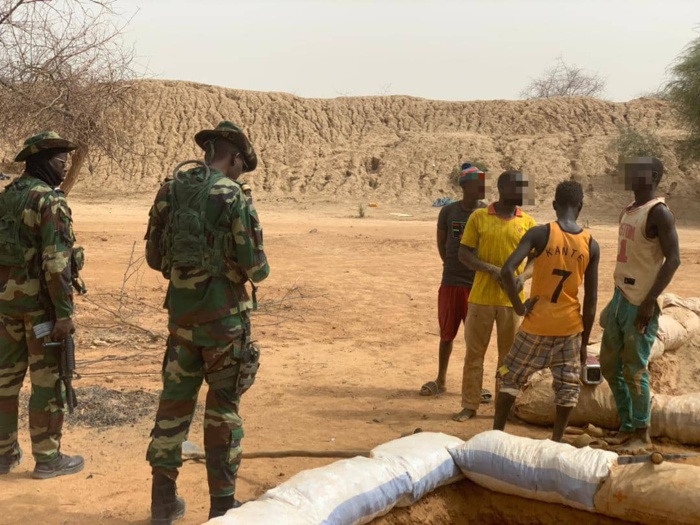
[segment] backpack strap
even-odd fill
[[[40,180],[32,177],[20,177],[9,185],[0,195],[0,266],[26,267],[27,263],[25,259],[25,247],[21,244],[20,233],[22,222],[22,215],[29,202],[32,189],[44,183]]]

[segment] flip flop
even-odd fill
[[[442,394],[446,392],[446,387],[439,387],[436,381],[429,381],[422,386],[420,391],[420,395],[427,397],[435,396],[439,394]]]
[[[492,399],[492,394],[486,389],[482,389],[481,394],[481,404],[487,404],[491,403]]]

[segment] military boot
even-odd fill
[[[12,455],[0,456],[0,475],[8,474],[16,467],[20,464],[23,456],[21,449],[18,449],[16,453]]]
[[[80,456],[70,456],[60,453],[57,457],[50,461],[46,462],[37,462],[31,477],[35,479],[48,479],[60,476],[74,474],[83,470],[84,464],[84,459]]]
[[[210,508],[209,519],[211,519],[225,515],[228,510],[240,507],[242,504],[232,496],[218,497],[210,497]]]
[[[184,500],[177,495],[177,490],[175,481],[162,474],[153,474],[151,514],[151,525],[170,525],[174,522],[184,517],[186,508]]]

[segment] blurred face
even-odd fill
[[[526,175],[519,173],[507,178],[499,188],[499,194],[505,204],[512,205],[521,206],[528,189],[528,180]]]
[[[636,192],[647,191],[652,190],[658,181],[658,177],[652,170],[651,166],[635,164],[627,164],[625,167],[625,190]]]
[[[50,159],[48,163],[49,165],[60,180],[63,181],[67,175],[69,167],[69,153],[63,152],[55,155]]]
[[[485,198],[485,180],[481,179],[477,180],[468,180],[462,183],[461,185],[463,193],[463,198],[467,200],[477,200]]]

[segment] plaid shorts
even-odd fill
[[[534,335],[520,330],[517,334],[512,347],[504,361],[504,365],[498,370],[497,375],[500,391],[513,395],[517,394],[531,376],[538,371],[548,368],[552,371],[556,405],[563,406],[576,406],[580,390],[580,373],[581,367],[580,360],[581,334],[559,337]]]

